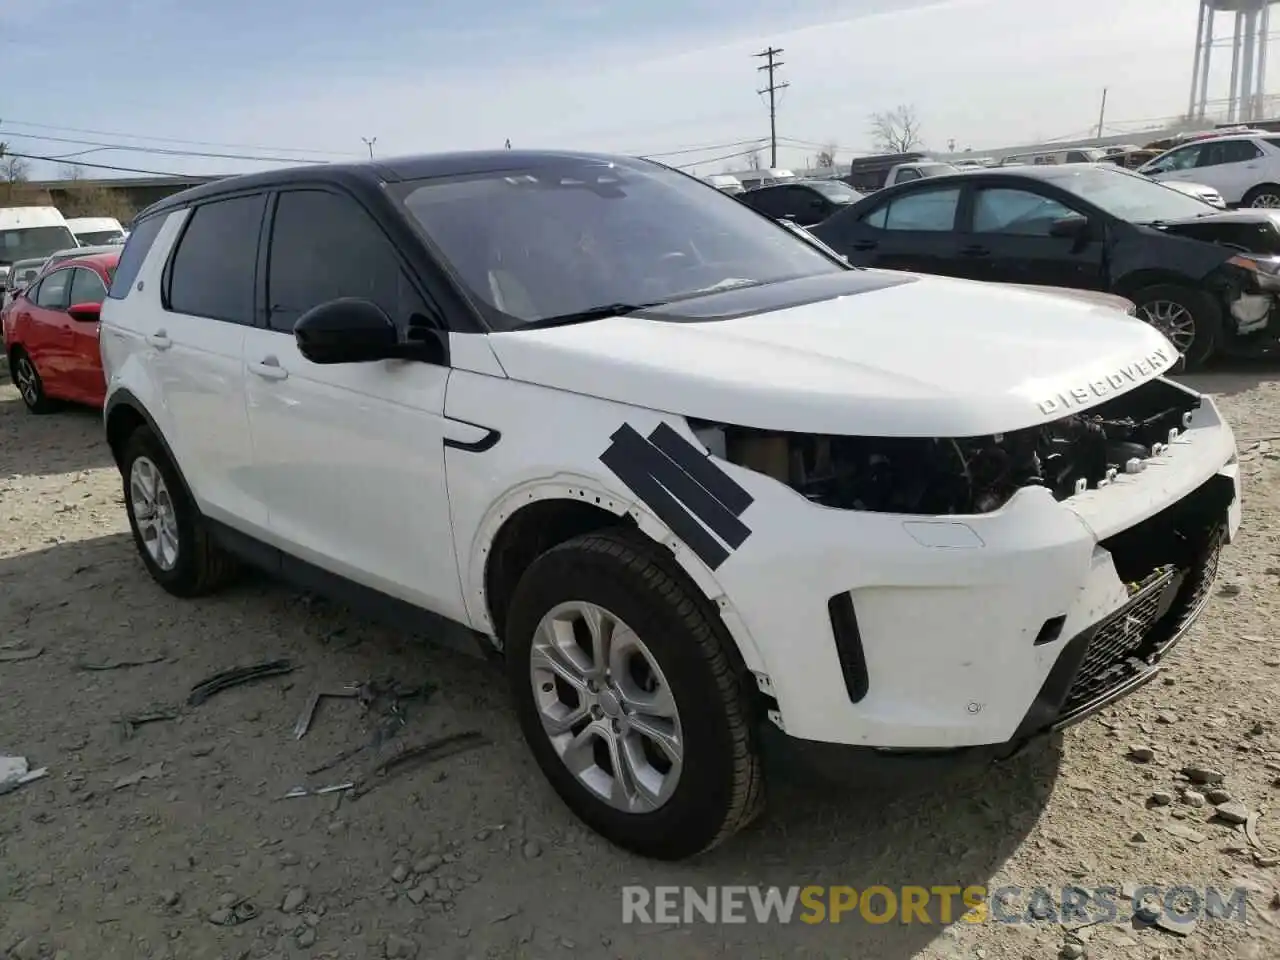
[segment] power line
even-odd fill
[[[758,145],[762,142],[761,138],[749,138],[735,141],[697,146],[683,147],[666,151],[654,152],[628,151],[630,153],[651,159],[655,158],[686,155],[703,152],[743,147],[749,144],[754,144]]]
[[[352,156],[348,151],[334,151],[237,143],[217,142],[152,136],[48,124],[0,118],[0,126],[5,125],[67,133],[77,133],[100,136],[193,146],[204,146],[233,149],[283,152],[333,156]]]
[[[287,163],[330,163],[331,161],[297,157],[270,156],[208,152],[104,142],[60,137],[13,132],[2,135],[9,139],[30,139],[40,141],[91,147],[101,150],[114,150],[151,155]]]
[[[160,171],[86,162],[77,162],[75,166],[164,177],[172,177],[183,178],[191,176],[190,174],[178,173],[170,171]],[[6,148],[0,157],[13,157],[30,160],[57,163],[64,162],[55,157],[28,154],[11,151]]]
[[[760,53],[753,55],[758,58],[765,58],[766,63],[758,68],[758,71],[767,71],[768,84],[764,89],[756,91],[760,94],[768,93],[769,97],[771,164],[771,168],[777,166],[776,100],[776,92],[789,87],[789,83],[785,82],[779,84],[775,82],[775,72],[784,62],[774,59],[784,50],[770,46]]]
[[[706,164],[713,164],[740,157],[753,155],[758,152],[759,146],[763,145],[762,140],[756,147],[716,157],[699,160],[681,164],[673,165],[680,169],[686,169]]]

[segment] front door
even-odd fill
[[[26,309],[30,316],[25,347],[43,382],[46,392],[53,396],[70,399],[73,391],[69,389],[68,374],[71,333],[66,312],[71,275],[71,269],[55,270],[45,277],[31,293]]]
[[[98,321],[84,321],[69,317],[68,327],[70,336],[68,362],[68,382],[81,402],[95,406],[101,405],[105,397],[105,382],[100,355],[99,326]],[[70,287],[69,306],[88,304],[102,304],[106,296],[106,283],[94,269],[81,266],[74,268]]]
[[[301,356],[293,334],[294,323],[309,308],[344,296],[371,300],[402,326],[429,325],[430,309],[391,242],[364,206],[345,193],[316,188],[281,192],[275,202],[266,275],[266,324],[247,331],[245,350],[253,454],[252,485],[267,507],[271,537],[282,550],[334,573],[454,619],[466,620],[454,551],[444,468],[444,401],[449,368],[420,361],[387,361],[316,365]]]
[[[1052,197],[1031,190],[1002,186],[977,187],[973,194],[971,231],[960,252],[975,265],[974,279],[1084,289],[1105,289],[1104,265],[1105,231],[1101,223],[1091,224],[1090,233],[1080,238],[1056,237],[1049,232],[1054,222],[1084,215]]]
[[[839,248],[855,264],[944,275],[967,276],[968,264],[958,256],[959,242],[956,230],[956,220],[962,191],[959,185],[916,188],[893,197],[864,217],[859,235],[848,244],[849,249]]]

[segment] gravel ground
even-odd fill
[[[663,866],[621,854],[579,826],[546,785],[520,741],[496,668],[431,648],[285,587],[253,579],[213,599],[180,603],[151,584],[128,537],[117,476],[90,411],[29,417],[9,385],[0,385],[0,750],[48,768],[48,776],[0,797],[0,952],[16,958],[477,957],[797,957],[920,958],[1280,958],[1280,648],[1273,625],[1280,601],[1280,377],[1252,369],[1196,377],[1197,385],[1218,394],[1242,441],[1276,435],[1275,446],[1241,443],[1247,487],[1245,533],[1224,559],[1220,588],[1205,616],[1173,657],[1167,679],[1067,733],[1061,743],[939,789],[815,790],[784,781],[773,786],[768,817],[728,845],[693,863]],[[913,923],[622,925],[621,885],[795,884],[1048,887],[1191,884],[1247,889],[1246,919],[1207,919],[1180,931],[1122,920],[1084,926],[1052,916],[1020,924]],[[290,788],[355,780],[389,750],[468,730],[483,731],[487,744],[377,778],[358,800],[334,794],[283,799]],[[230,666],[280,658],[291,660],[293,672],[221,692],[196,707],[184,703],[191,685]],[[385,679],[399,685],[371,699],[325,699],[304,739],[292,729],[311,691]],[[1187,788],[1187,764],[1221,775],[1221,783]],[[362,745],[366,749],[314,776],[306,772]],[[1254,842],[1231,820],[1255,813]],[[1015,899],[1009,910],[1044,914]]]

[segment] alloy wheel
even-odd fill
[[[33,407],[39,403],[40,395],[39,380],[33,365],[24,352],[17,359],[14,371],[14,382],[26,404]]]
[[[607,609],[591,603],[575,601],[557,605],[544,616],[536,629],[530,654],[530,675],[539,721],[561,761],[585,788],[607,805],[627,813],[640,814],[656,811],[671,798],[681,775],[685,743],[677,704],[656,658],[634,630]]]
[[[133,517],[144,546],[154,563],[166,572],[174,569],[178,561],[179,551],[179,532],[175,507],[164,477],[154,462],[149,457],[139,456],[134,460],[130,470],[130,504]]]
[[[1195,320],[1190,311],[1183,305],[1174,301],[1164,300],[1154,300],[1141,305],[1139,309],[1142,319],[1157,329],[1171,341],[1181,354],[1185,354],[1195,340],[1196,330]]]
[[[1255,197],[1250,205],[1254,208],[1280,208],[1280,193],[1265,192]]]

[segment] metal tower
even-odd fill
[[[1263,119],[1265,110],[1267,58],[1270,30],[1270,9],[1278,0],[1201,0],[1188,118],[1205,121],[1210,102],[1208,94],[1211,54],[1215,46],[1231,46],[1231,72],[1226,114],[1227,122],[1249,122]],[[1215,17],[1217,13],[1234,14],[1234,31],[1232,37],[1215,38]]]

